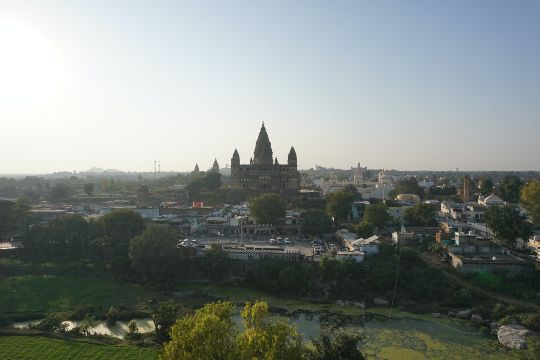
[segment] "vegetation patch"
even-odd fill
[[[157,360],[159,350],[156,348],[146,348],[124,345],[100,345],[81,342],[56,339],[44,337],[28,336],[2,336],[0,339],[0,354],[4,359],[32,360],[36,359],[45,360],[69,359],[86,360],[92,360],[105,359],[109,360],[124,359]]]

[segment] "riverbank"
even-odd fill
[[[215,285],[186,283],[172,284],[161,288],[127,283],[102,272],[96,273],[84,270],[64,274],[54,271],[49,274],[35,274],[0,276],[0,317],[6,321],[38,319],[49,311],[68,310],[79,315],[90,310],[98,318],[103,318],[111,306],[125,309],[126,313],[135,312],[142,305],[152,304],[170,298],[194,310],[206,303],[221,299],[231,301],[241,307],[246,301],[263,300],[268,303],[275,318],[285,318],[296,325],[306,341],[324,331],[353,331],[364,336],[363,348],[368,358],[377,359],[459,358],[474,359],[482,357],[505,360],[518,357],[518,352],[503,349],[485,326],[481,326],[472,322],[445,316],[438,318],[426,313],[421,313],[386,307],[374,307],[364,308],[348,302],[324,302],[311,299],[290,298],[272,295],[265,292],[232,285]],[[133,350],[120,348],[113,348],[116,359],[130,358]],[[4,342],[4,346],[28,346],[13,340]],[[64,343],[56,346],[61,348],[69,344]],[[155,359],[159,350],[155,349]],[[122,356],[121,350],[127,350]],[[61,359],[51,357],[47,359]]]

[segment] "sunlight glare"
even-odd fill
[[[28,110],[34,107],[46,104],[59,95],[64,81],[64,72],[59,52],[43,34],[29,26],[18,22],[0,19],[0,109],[13,111]]]

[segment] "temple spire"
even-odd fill
[[[254,164],[261,165],[271,165],[273,161],[273,153],[271,145],[265,126],[263,121],[256,143],[254,154]]]

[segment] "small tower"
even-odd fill
[[[217,173],[219,173],[219,165],[217,161],[217,159],[215,159],[215,160],[212,167],[211,171]]]
[[[473,189],[474,191],[474,185],[472,181],[468,175],[465,175],[464,178],[463,183],[462,196],[462,200],[465,204],[465,202],[469,202],[473,200],[474,196]]]
[[[236,148],[231,159],[231,168],[240,166],[240,159],[239,154],[237,150]]]
[[[193,171],[192,170],[192,174],[196,175],[199,174],[199,167],[197,163],[196,164]]]
[[[288,155],[288,165],[291,166],[297,167],[297,156],[294,147],[291,147],[290,151]]]

